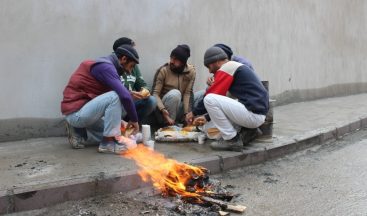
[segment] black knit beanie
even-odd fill
[[[122,58],[120,57],[125,56],[133,60],[138,64],[139,64],[139,57],[137,51],[130,45],[121,45],[123,46],[119,46],[116,50],[115,53],[118,58]]]
[[[190,56],[190,49],[188,45],[184,44],[180,45],[179,45],[174,49],[172,51],[170,57],[174,57],[181,61],[182,63],[186,64],[188,59]]]
[[[230,47],[224,44],[218,43],[220,44],[216,44],[213,46],[221,48],[227,55],[229,60],[232,58],[233,52]]]
[[[122,45],[127,45],[125,44],[129,45],[134,46],[134,41],[131,39],[126,37],[122,37],[118,39],[114,42],[113,46],[113,50],[116,51],[116,49]]]

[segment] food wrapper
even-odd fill
[[[155,134],[155,139],[156,141],[167,142],[184,142],[197,141],[198,137],[201,132],[197,130],[198,129],[194,126],[190,126],[182,128],[177,126],[169,126],[164,128],[160,128]]]

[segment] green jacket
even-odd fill
[[[129,91],[140,91],[142,87],[143,87],[149,90],[146,83],[143,78],[139,69],[137,65],[135,65],[135,66],[130,74],[129,74],[125,72],[120,73],[120,80]]]

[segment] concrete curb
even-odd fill
[[[129,172],[109,174],[100,173],[96,176],[89,176],[78,179],[72,179],[24,188],[15,188],[4,191],[0,191],[0,214],[36,209],[71,200],[75,200],[103,194],[122,192],[148,186],[149,184],[143,182],[138,175],[136,171],[129,171]],[[213,173],[217,173],[222,171],[244,166],[256,164],[307,148],[327,142],[335,141],[347,134],[363,128],[367,128],[367,116],[335,127],[331,127],[320,130],[312,131],[305,134],[287,139],[283,139],[278,142],[271,145],[241,152],[234,152],[232,154],[225,156],[218,155],[189,161],[190,163],[203,166],[209,169]]]

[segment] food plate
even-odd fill
[[[155,134],[155,139],[156,141],[167,142],[184,142],[197,141],[198,137],[201,132],[199,132],[195,126],[190,126],[182,128],[177,126],[169,126],[164,128],[160,128]]]

